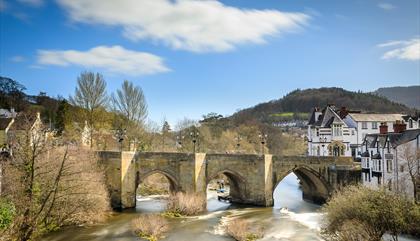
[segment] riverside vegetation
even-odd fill
[[[401,195],[393,193],[384,189],[373,190],[362,186],[349,186],[335,193],[329,202],[323,207],[324,219],[324,224],[322,230],[323,237],[327,240],[334,241],[355,241],[359,240],[374,241],[381,241],[385,233],[390,235],[394,241],[398,241],[398,236],[403,233],[414,235],[420,237],[420,205],[413,200],[407,198]]]

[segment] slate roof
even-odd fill
[[[394,148],[402,144],[404,144],[415,139],[419,137],[420,133],[420,129],[414,129],[410,130],[406,130],[400,133],[375,134],[367,134],[363,143],[365,145],[369,148],[375,148],[377,143],[378,141],[381,148],[385,147],[387,142],[389,142],[392,147],[393,148]]]
[[[397,120],[403,120],[403,115],[401,114],[373,114],[353,113],[349,113],[349,116],[355,121],[367,121],[386,122],[394,122]]]

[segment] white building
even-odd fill
[[[409,197],[414,198],[414,187],[410,173],[415,175],[419,181],[420,143],[420,129],[405,130],[406,123],[401,122],[393,124],[393,132],[388,132],[384,131],[389,128],[385,123],[381,124],[382,132],[377,134],[367,134],[362,146],[363,151],[361,160],[362,172],[362,183],[366,186],[373,188],[378,188],[383,186],[395,192],[404,194]],[[417,199],[419,199],[419,192],[417,192]]]
[[[347,116],[347,111],[344,109],[337,110],[334,106],[328,106],[321,111],[319,108],[315,108],[308,123],[308,155],[313,156],[351,156],[350,144],[355,142],[356,138],[356,131],[355,127],[352,127],[343,121],[343,117]]]
[[[376,114],[354,113],[348,113],[344,120],[350,127],[355,128],[356,133],[356,137],[351,144],[352,154],[353,158],[359,158],[362,151],[361,147],[365,137],[368,134],[376,134],[380,132],[379,127],[381,123],[386,122],[388,127],[387,132],[392,132],[393,124],[397,121],[403,121],[403,114]]]
[[[420,118],[408,116],[401,114],[374,114],[360,113],[360,111],[350,111],[343,107],[339,109],[332,105],[329,105],[322,110],[315,108],[308,123],[308,155],[313,156],[351,156],[356,159],[359,159],[362,152],[362,144],[367,134],[376,134],[380,132],[379,127],[381,123],[386,122],[388,127],[387,132],[392,132],[393,124],[397,121],[405,123],[406,121],[410,123],[409,129],[417,129],[420,125]]]

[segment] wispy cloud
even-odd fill
[[[227,6],[218,1],[182,0],[122,0],[118,1],[110,0],[58,0],[62,7],[68,12],[70,19],[76,22],[123,27],[123,36],[134,41],[147,39],[164,44],[174,49],[179,49],[197,52],[221,52],[235,49],[237,45],[249,43],[259,44],[265,43],[268,36],[278,35],[299,30],[308,23],[310,16],[304,13],[292,13],[273,10],[240,9],[235,7]]]
[[[9,59],[13,62],[17,62],[16,63],[20,62],[24,62],[26,59],[26,58],[22,56],[17,55],[12,57]]]
[[[34,7],[39,7],[43,5],[44,3],[44,1],[42,0],[18,0],[18,2]]]
[[[170,69],[164,65],[163,60],[158,56],[148,53],[129,50],[117,45],[118,46],[98,46],[87,51],[67,50],[38,50],[37,65],[49,65],[64,66],[77,65],[89,68],[100,68],[110,72],[118,73],[135,76],[160,73],[170,71]]]
[[[378,6],[380,8],[384,10],[391,10],[395,8],[395,6],[389,3],[381,2],[383,3],[379,3]]]
[[[382,59],[400,59],[407,60],[416,61],[420,59],[420,38],[413,38],[413,39],[405,41],[392,41],[384,43],[377,45],[379,47],[384,48],[388,47],[392,47],[394,48],[388,51],[383,54]]]

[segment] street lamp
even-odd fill
[[[196,144],[199,136],[199,132],[195,130],[191,132],[190,133],[190,137],[192,138],[193,146],[193,153],[197,152],[196,151]]]
[[[182,148],[182,144],[185,137],[183,136],[185,135],[180,135],[182,134],[176,136],[176,143],[177,147]]]
[[[263,133],[259,134],[259,136],[261,144],[261,153],[264,154],[265,150],[264,151],[264,146],[266,143],[268,135]]]
[[[327,143],[327,138],[325,136],[321,135],[319,139],[320,143],[322,143],[322,156],[326,155],[325,154],[325,150],[324,149],[326,141]]]
[[[120,150],[121,152],[123,148],[123,144],[124,138],[126,134],[126,129],[118,128],[115,133],[115,137],[118,142],[119,142],[120,146]]]

